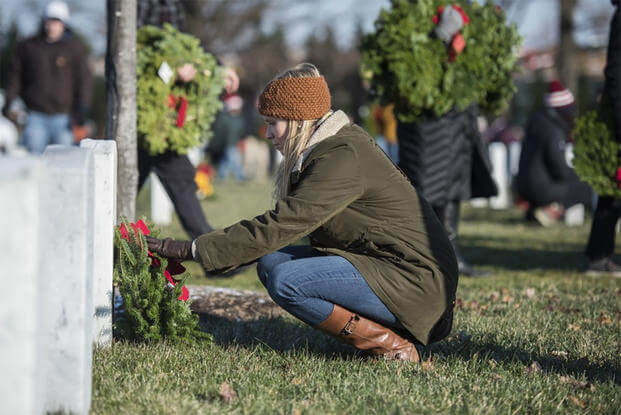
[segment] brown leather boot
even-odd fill
[[[414,362],[419,362],[420,360],[418,353],[414,344],[403,338],[390,329],[370,320],[360,316],[337,305],[334,305],[334,309],[328,318],[320,324],[317,328],[355,347],[360,350],[368,351],[375,355],[397,360],[402,360]]]

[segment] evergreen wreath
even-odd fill
[[[202,49],[198,39],[190,35],[181,33],[168,23],[161,28],[153,26],[145,26],[139,29],[137,36],[137,123],[142,146],[153,156],[169,150],[182,154],[187,153],[188,149],[200,144],[209,138],[211,125],[217,112],[222,106],[219,95],[224,85],[223,75],[213,56]],[[176,81],[176,68],[190,62],[197,71],[195,79],[190,82]],[[157,74],[164,62],[172,69],[171,78],[167,83]]]
[[[573,132],[574,144],[574,154],[573,165],[577,174],[592,187],[597,194],[601,196],[621,197],[621,189],[619,185],[617,174],[619,166],[618,156],[621,150],[621,145],[614,140],[609,127],[611,123],[597,111],[592,111],[578,118]]]
[[[441,116],[454,108],[462,110],[476,102],[484,113],[496,114],[507,108],[509,101],[516,90],[511,76],[516,67],[517,49],[521,41],[515,24],[507,25],[505,13],[497,6],[490,3],[483,4],[446,0],[391,0],[391,9],[381,11],[375,22],[375,31],[365,36],[361,44],[363,73],[370,75],[371,90],[383,102],[395,104],[395,111],[401,121],[414,122],[427,118]],[[456,55],[451,54],[441,39],[433,35],[440,11],[446,6],[457,6],[468,18],[460,33],[466,47]]]
[[[187,288],[183,285],[188,276],[181,264],[152,253],[147,248],[145,236],[152,233],[142,220],[130,224],[123,217],[123,222],[115,231],[115,248],[114,284],[118,287],[123,299],[123,304],[120,318],[115,318],[115,337],[136,342],[152,342],[162,340],[186,342],[193,342],[199,339],[211,341],[212,335],[200,331],[198,324],[198,317],[191,312],[188,301],[189,295]]]

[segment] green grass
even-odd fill
[[[621,279],[590,278],[579,273],[586,264],[582,254],[590,225],[573,228],[561,226],[543,229],[525,224],[517,210],[500,211],[465,209],[460,233],[464,252],[476,265],[492,271],[493,277],[481,280],[461,278],[453,333],[445,340],[431,347],[432,362],[422,365],[359,359],[351,349],[289,317],[240,323],[216,317],[203,319],[202,324],[216,338],[214,343],[195,346],[116,344],[107,350],[97,349],[94,355],[93,414],[132,413],[372,413],[485,413],[489,414],[540,413],[619,413],[621,370]],[[270,205],[268,185],[226,183],[217,188],[218,198],[203,202],[210,221],[219,227],[261,212]],[[263,290],[252,269],[230,279],[206,279],[199,267],[191,267],[194,283]],[[221,398],[220,387],[225,382],[235,390],[236,396],[230,403]],[[162,234],[184,237],[177,221],[162,230]],[[139,212],[146,213],[144,193],[139,204]]]

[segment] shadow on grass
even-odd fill
[[[356,358],[357,354],[355,349],[311,328],[280,318],[261,319],[250,321],[234,321],[215,315],[199,313],[201,328],[212,334],[216,343],[222,346],[240,346],[244,348],[253,349],[259,346],[281,353],[297,350],[303,350],[309,353],[318,355],[327,360]],[[621,385],[621,367],[608,362],[600,363],[590,362],[587,358],[575,359],[564,359],[558,356],[528,352],[519,346],[507,347],[488,342],[474,342],[454,338],[434,344],[427,349],[425,356],[431,355],[442,356],[450,360],[459,359],[467,361],[474,360],[486,365],[491,358],[500,364],[518,362],[524,365],[525,372],[535,360],[544,372],[568,375],[579,379],[583,376],[591,382],[611,382]]]
[[[253,350],[258,346],[263,346],[279,353],[297,350],[303,350],[309,353],[318,355],[328,360],[357,358],[355,349],[307,326],[296,324],[281,317],[248,321],[234,321],[222,317],[204,313],[199,313],[201,328],[212,334],[216,343],[223,346],[239,346]],[[569,360],[557,356],[532,353],[518,346],[508,348],[494,343],[486,342],[475,342],[453,338],[429,346],[424,356],[429,354],[443,356],[450,360],[458,359],[469,361],[474,359],[486,365],[491,358],[500,363],[521,362],[526,372],[534,360],[538,362],[544,372],[568,375],[578,378],[584,377],[590,381],[606,382],[610,381],[621,385],[621,368],[608,362],[594,363],[585,358]]]
[[[538,362],[543,372],[554,373],[561,375],[570,375],[576,378],[584,377],[590,381],[606,382],[611,381],[618,385],[621,384],[621,367],[609,362],[595,363],[584,357],[579,359],[564,359],[555,355],[531,353],[518,346],[506,347],[491,342],[472,342],[468,340],[460,340],[456,338],[440,342],[429,347],[429,351],[433,354],[443,356],[449,359],[459,359],[469,361],[474,359],[486,365],[490,359],[500,362],[521,362],[527,372],[534,361]]]
[[[198,312],[201,329],[212,334],[216,343],[222,346],[239,346],[253,349],[260,345],[280,353],[295,350],[304,350],[310,353],[319,355],[327,359],[347,358],[355,355],[355,348],[341,343],[336,340],[308,326],[295,323],[282,317],[268,318],[263,318],[247,321],[238,321],[211,314]]]
[[[555,243],[555,249],[547,249],[543,246],[523,247],[515,247],[515,243],[508,238],[490,237],[462,237],[460,247],[463,254],[473,265],[491,266],[504,269],[518,271],[537,269],[557,270],[577,272],[581,272],[586,267],[586,259],[583,254],[585,246],[574,243]]]

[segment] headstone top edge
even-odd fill
[[[49,145],[44,152],[42,157],[48,167],[58,167],[64,169],[82,169],[92,162],[93,154],[93,150],[89,148],[81,148],[76,146],[54,145]]]
[[[98,139],[86,138],[80,141],[80,148],[92,148],[97,150],[102,149],[103,151],[116,150],[117,146],[116,145],[116,141],[107,139]]]

